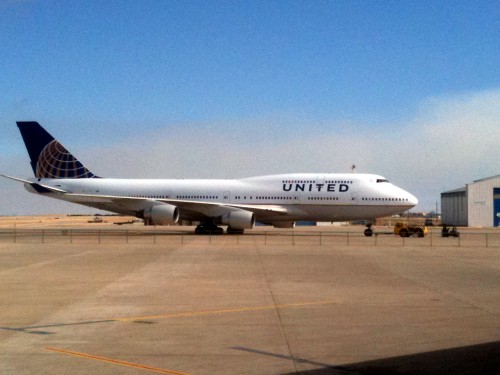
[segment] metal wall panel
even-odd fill
[[[443,193],[441,195],[441,206],[442,222],[443,224],[459,226],[468,226],[467,194],[465,190],[462,191]]]
[[[476,227],[492,227],[494,224],[494,189],[499,188],[500,186],[500,176],[496,176],[488,179],[479,180],[467,185],[468,205],[469,212],[468,217],[469,226]]]

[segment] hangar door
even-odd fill
[[[493,201],[493,211],[494,219],[493,224],[496,228],[500,226],[500,188],[494,188]]]

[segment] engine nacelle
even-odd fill
[[[242,210],[232,211],[226,215],[222,216],[221,220],[222,224],[227,225],[234,229],[252,229],[255,225],[255,217],[253,213],[248,211]]]
[[[273,227],[278,228],[294,228],[295,226],[295,222],[293,221],[284,221],[282,222],[274,222],[272,223]]]
[[[149,221],[153,224],[158,225],[168,225],[177,223],[179,219],[179,212],[178,207],[165,203],[154,205],[144,210],[144,219]]]

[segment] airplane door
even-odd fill
[[[223,191],[223,203],[229,203],[230,201],[230,193],[229,191],[225,191],[224,193]]]
[[[350,195],[351,198],[350,203],[353,204],[357,205],[358,203],[358,194],[356,192],[352,192]]]

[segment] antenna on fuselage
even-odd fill
[[[356,171],[356,165],[352,164],[351,169],[352,173],[356,173],[355,169]]]

